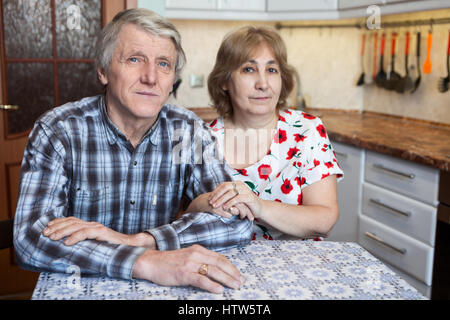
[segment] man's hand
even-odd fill
[[[238,289],[245,281],[236,267],[224,256],[216,252],[207,249],[199,245],[190,246],[192,247],[170,251],[165,251],[147,250],[137,259],[133,269],[133,277],[148,280],[158,284],[170,286],[189,285],[203,289],[213,293],[222,293],[224,289],[223,285],[231,288]],[[198,272],[203,263],[207,265],[207,274],[203,275]]]
[[[144,233],[140,233],[133,235],[122,234],[107,227],[97,222],[89,222],[73,217],[68,217],[66,218],[58,218],[53,220],[48,223],[47,227],[43,230],[43,234],[53,240],[58,240],[67,237],[63,244],[70,246],[87,239],[94,239],[99,241],[103,241],[115,244],[121,244],[133,246],[140,246],[152,249],[156,249],[156,243],[154,239],[150,234]]]

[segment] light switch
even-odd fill
[[[201,74],[190,74],[190,87],[192,88],[199,87],[203,87],[204,76]]]

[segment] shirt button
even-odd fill
[[[137,161],[134,161],[133,165],[134,164],[135,167],[137,165]]]
[[[131,205],[134,205],[135,203],[134,199],[133,201],[132,199],[130,202]]]

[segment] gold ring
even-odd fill
[[[208,265],[206,264],[202,264],[199,269],[198,272],[199,274],[203,275],[207,275],[208,273]]]

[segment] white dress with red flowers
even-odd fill
[[[322,122],[319,118],[297,110],[286,109],[288,110],[280,110],[276,132],[269,150],[265,156],[254,164],[244,169],[230,169],[234,180],[242,181],[257,195],[263,199],[298,205],[302,205],[302,189],[330,175],[336,174],[339,180],[343,178],[343,172],[338,164],[327,134]],[[292,239],[293,237],[287,235],[260,221],[255,221],[253,239]],[[211,122],[209,126],[217,139],[219,152],[223,155],[224,145],[224,127],[223,118],[219,117]]]

